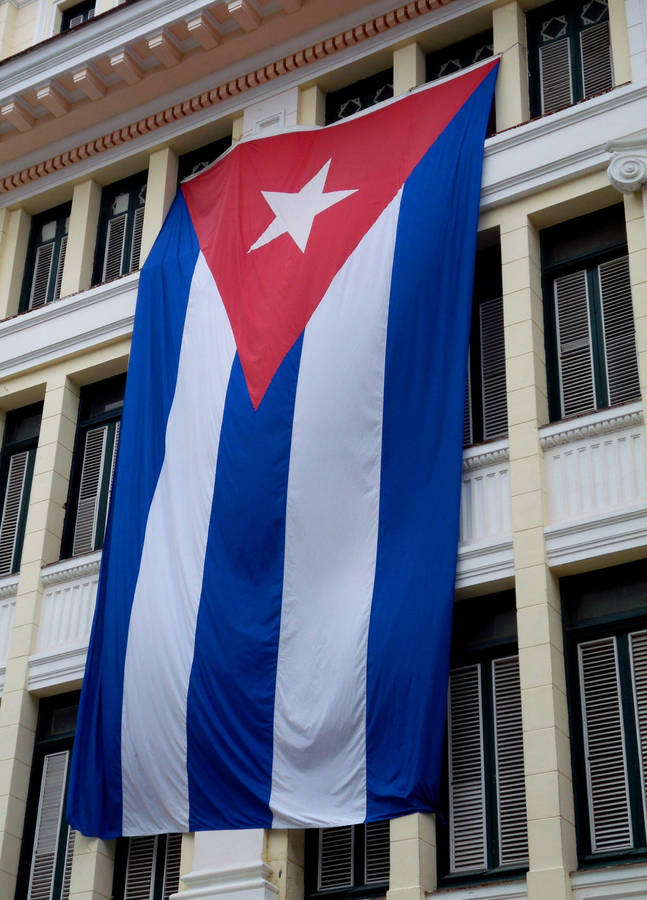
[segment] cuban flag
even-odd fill
[[[207,829],[342,825],[437,809],[445,716],[450,629],[456,564],[467,348],[484,139],[498,62],[491,62],[328,128],[304,129],[240,143],[207,170],[182,186],[141,274],[114,490],[76,736],[69,792],[69,822],[86,835],[109,837]]]

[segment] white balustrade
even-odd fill
[[[509,460],[508,441],[507,439],[469,448],[464,451],[461,493],[460,538],[456,587],[476,586],[481,583],[512,579],[513,567],[510,510]]]
[[[546,426],[540,430],[540,441],[543,448],[547,497],[547,517],[546,538],[549,561],[554,565],[568,563],[598,555],[603,550],[607,553],[638,548],[647,544],[647,475],[642,403],[635,402]]]
[[[37,641],[34,654],[30,658],[30,689],[35,690],[49,688],[55,685],[76,685],[82,678],[95,604],[101,553],[97,552],[86,556],[60,562],[42,569],[43,595]]]

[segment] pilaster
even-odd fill
[[[539,246],[539,235],[525,215],[509,215],[501,227],[501,241],[510,456],[511,511],[516,584],[517,625],[520,673],[529,853],[528,900],[565,900],[571,896],[569,873],[576,868],[574,813],[559,588],[547,564],[544,539],[545,501],[544,469],[538,430],[548,419]]]
[[[169,147],[151,153],[149,161],[144,218],[139,263],[139,267],[143,265],[157,237],[177,190],[178,164],[178,157]]]
[[[68,238],[61,284],[61,297],[67,296],[88,289],[91,283],[101,198],[101,189],[92,179],[77,184],[74,188],[68,231]]]
[[[59,373],[53,373],[46,388],[20,571],[14,621],[10,643],[0,715],[0,897],[13,897],[17,872],[38,709],[38,701],[28,693],[28,658],[36,639],[42,590],[40,580],[41,567],[58,559],[75,433],[78,404],[78,389]]]
[[[631,81],[631,63],[625,0],[609,0],[608,4],[609,12],[609,23],[614,82],[617,85]]]
[[[265,831],[265,841],[264,858],[271,870],[269,877],[270,882],[278,889],[277,900],[303,900],[304,892],[304,832],[299,829],[274,829]]]
[[[325,123],[325,94],[317,84],[299,88],[299,97],[298,104],[297,121],[299,125],[314,125],[323,126]]]
[[[75,838],[72,868],[70,883],[69,900],[111,900],[112,896],[115,841],[105,841],[94,838],[87,838],[77,831]]]
[[[414,814],[390,820],[390,885],[386,900],[425,900],[425,896],[437,887],[435,817],[430,814]]]
[[[413,42],[395,50],[393,56],[393,88],[394,96],[402,95],[425,82],[425,56],[420,46]]]
[[[181,876],[184,890],[173,896],[180,900],[214,900],[219,897],[238,900],[277,900],[278,888],[270,882],[271,869],[264,859],[265,834],[261,828],[252,830],[208,832],[197,832],[194,837],[193,870]]]
[[[22,208],[17,208],[6,213],[0,248],[0,320],[17,314],[30,232],[31,218]]]
[[[529,120],[528,70],[525,14],[517,0],[493,9],[493,54],[501,54],[501,58],[495,92],[496,126],[497,132]]]

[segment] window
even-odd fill
[[[441,50],[430,53],[426,58],[426,78],[428,82],[452,74],[488,58],[493,55],[493,30],[487,30]],[[493,101],[486,132],[488,137],[496,133],[495,105]]]
[[[384,896],[389,886],[389,821],[311,830],[306,832],[305,867],[305,893],[307,898],[337,898],[358,896],[365,897]]]
[[[70,694],[41,700],[28,796],[15,900],[67,900],[69,893],[75,832],[70,829],[66,819],[65,804],[70,758],[78,708],[78,694]]]
[[[568,700],[572,732],[572,752],[578,848],[581,863],[624,857],[646,856],[647,852],[647,820],[645,808],[647,760],[647,563],[641,562],[565,579],[561,583],[567,643]]]
[[[37,444],[43,404],[36,404],[7,414],[0,463],[0,576],[19,571]]]
[[[326,124],[331,124],[335,122],[374,105],[393,96],[393,69],[387,69],[373,76],[358,81],[344,88],[327,94],[326,99]]]
[[[480,250],[476,258],[466,400],[464,431],[464,444],[467,445],[506,436],[508,431],[503,309],[500,246]]]
[[[113,185],[103,191],[93,282],[97,284],[128,274],[138,268],[143,226],[147,176],[145,172]]]
[[[125,376],[117,376],[103,382],[82,389],[79,410],[79,416],[63,541],[63,556],[77,556],[102,548],[115,466],[125,383]]]
[[[114,900],[166,900],[179,889],[182,834],[169,834],[164,835],[119,839],[116,852],[113,891]]]
[[[62,276],[66,250],[70,210],[70,203],[34,217],[32,222],[22,289],[20,307],[21,311],[34,309],[58,299],[60,295]]]
[[[231,147],[232,141],[231,134],[221,139],[208,144],[180,157],[178,167],[178,180],[179,182],[200,172],[209,166],[221,155]]]
[[[516,618],[513,593],[508,593],[456,602],[448,701],[446,784],[446,826],[438,818],[439,870],[446,883],[475,875],[523,872],[528,866],[527,832],[519,671],[516,643]]]
[[[95,6],[95,0],[86,0],[85,2],[78,3],[68,7],[62,12],[61,27],[61,32],[68,30],[86,21],[94,16]]]
[[[552,420],[585,413],[638,398],[640,393],[635,342],[635,333],[623,209],[622,204],[542,232],[542,256],[550,412]]]
[[[612,62],[610,44],[607,0],[578,0],[578,2],[563,2],[551,3],[527,14],[531,115],[536,116],[549,113],[613,87]]]

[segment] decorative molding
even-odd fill
[[[0,577],[0,600],[16,597],[17,593],[19,578],[19,574],[15,574],[11,575]]]
[[[70,689],[80,684],[83,678],[87,654],[87,642],[60,650],[35,654],[29,657],[29,666],[28,687],[29,691],[36,693],[48,692],[53,688],[64,686]]]
[[[607,170],[607,174],[610,182],[617,190],[623,193],[632,193],[640,189],[647,181],[647,129],[633,135],[610,142],[606,145],[606,150],[611,153],[612,157]]]
[[[572,873],[571,880],[574,900],[643,900],[647,895],[647,864],[643,863],[634,864],[626,863],[619,867],[610,867],[598,868]]]
[[[277,887],[269,882],[272,869],[266,863],[255,863],[240,866],[234,869],[202,869],[183,875],[182,880],[187,890],[171,895],[170,900],[205,900],[218,896],[226,896],[244,893],[247,900],[274,900],[278,893]]]
[[[98,573],[102,554],[100,550],[84,556],[63,560],[45,567],[41,571],[41,580],[44,585],[56,584]]]
[[[491,465],[495,465],[509,460],[509,443],[507,438],[500,441],[492,442],[488,444],[483,444],[468,448],[464,451],[462,467],[464,472],[471,471]]]
[[[647,506],[643,504],[635,507],[553,526],[545,528],[545,537],[548,562],[551,567],[558,567],[628,551],[647,548]]]
[[[481,585],[493,582],[507,581],[511,583],[514,579],[514,563],[512,538],[510,537],[493,543],[483,544],[460,544],[458,550],[457,569],[455,586],[457,590]]]
[[[438,892],[434,891],[430,896],[437,896],[443,900],[527,900],[528,895],[525,878],[521,877],[515,881],[503,882],[493,882],[465,887],[441,889]]]
[[[640,425],[644,422],[642,403],[638,401],[618,409],[601,411],[575,419],[563,421],[540,429],[540,446],[545,450],[577,441],[596,437]]]
[[[5,193],[125,143],[236,96],[267,82],[352,47],[369,38],[393,29],[444,5],[443,0],[413,0],[386,13],[370,19],[359,25],[285,56],[268,64],[132,123],[0,179],[0,193]],[[124,49],[111,55],[110,64],[127,83],[134,83],[141,77],[142,69],[128,51]],[[231,0],[231,3],[242,4],[246,0]]]

